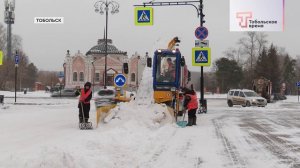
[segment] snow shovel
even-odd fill
[[[184,112],[183,116],[182,121],[177,121],[177,125],[183,128],[186,127],[187,123],[187,121],[184,121],[185,115],[186,112]]]
[[[80,104],[81,104],[81,108],[83,119],[83,123],[79,123],[79,127],[81,130],[86,129],[93,129],[92,124],[91,122],[87,122],[86,123],[83,109],[83,105],[81,101]]]

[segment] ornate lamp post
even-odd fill
[[[105,68],[104,87],[106,90],[107,80],[107,41],[108,23],[108,15],[109,7],[111,7],[111,14],[114,14],[119,12],[119,4],[117,2],[110,0],[112,1],[103,0],[99,0],[101,1],[97,1],[94,5],[96,14],[97,13],[104,14],[104,10],[105,10],[106,18],[106,27],[105,44]]]
[[[15,16],[14,10],[15,8],[15,1],[10,2],[7,0],[5,0],[5,18],[4,20],[7,25],[8,25],[7,32],[7,57],[8,59],[12,59],[11,42],[11,24],[14,24]]]

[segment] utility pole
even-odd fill
[[[15,6],[15,1],[10,2],[7,0],[5,0],[5,18],[4,20],[8,27],[7,30],[7,59],[8,59],[12,60],[13,58],[12,59],[11,37],[12,36],[11,29],[11,25],[14,24],[15,16],[14,12]]]
[[[204,79],[203,66],[201,66],[201,70],[200,85],[200,103],[199,101],[200,105],[200,111],[199,111],[200,113],[205,112],[206,114],[207,110],[206,108],[207,108],[206,104],[207,104],[206,100],[204,100]],[[205,22],[204,17],[206,16],[203,13],[203,0],[200,0],[200,4],[199,8],[200,14],[200,27],[203,27],[203,25]],[[206,109],[203,109],[204,108]]]
[[[17,88],[17,72],[19,61],[19,56],[17,51],[16,50],[15,61],[15,104],[16,102],[16,98],[17,98],[16,94]]]

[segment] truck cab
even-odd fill
[[[181,68],[180,64],[181,60],[181,53],[177,50],[158,50],[154,52],[153,65],[153,87],[155,91],[160,91],[158,90],[165,91],[169,91],[178,89],[180,85],[180,76]]]

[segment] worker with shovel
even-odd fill
[[[197,121],[196,112],[198,108],[198,101],[196,93],[193,89],[189,89],[185,88],[184,94],[185,96],[184,102],[184,106],[188,111],[188,122],[187,126],[197,125],[196,124],[196,119]]]

